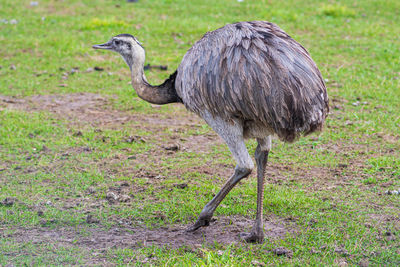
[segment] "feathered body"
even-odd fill
[[[264,176],[269,152],[271,148],[271,136],[276,135],[283,141],[292,142],[299,136],[321,129],[328,112],[328,98],[324,82],[320,72],[306,50],[276,25],[268,22],[254,21],[231,24],[206,34],[187,52],[177,70],[161,85],[153,86],[148,83],[144,73],[145,51],[134,36],[127,34],[117,35],[104,44],[92,46],[97,49],[106,49],[120,53],[131,70],[132,84],[140,98],[155,104],[163,104],[182,102],[187,108],[202,117],[225,141],[237,162],[234,173],[212,200],[204,207],[198,219],[188,230],[193,231],[203,226],[208,226],[215,210],[232,188],[241,180],[249,176],[255,166],[245,145],[244,138],[256,138],[258,143],[255,153],[255,158],[257,165],[257,213],[252,232],[241,234],[242,239],[248,242],[263,242],[263,221],[262,216],[264,181]]]
[[[176,91],[186,108],[200,115],[206,110],[212,114],[220,117],[229,121],[233,118],[244,121],[244,137],[258,137],[264,131],[263,137],[269,134],[276,134],[281,140],[291,142],[302,133],[307,134],[321,128],[328,111],[328,98],[324,82],[320,72],[304,47],[294,40],[276,25],[268,22],[259,21],[230,24],[204,35],[185,55],[179,67],[175,83]]]

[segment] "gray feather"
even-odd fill
[[[325,85],[320,72],[307,51],[298,43],[277,26],[271,23],[262,21],[253,21],[230,24],[206,34],[187,52],[179,66],[175,84],[177,93],[187,108],[200,115],[206,111],[212,115],[220,117],[228,121],[234,118],[239,118],[243,121],[256,123],[265,128],[270,129],[284,141],[293,141],[301,134],[306,134],[321,129],[328,112],[328,98]]]

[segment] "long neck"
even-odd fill
[[[132,85],[135,90],[140,98],[148,102],[153,104],[157,104],[161,105],[170,103],[181,102],[181,100],[177,94],[175,88],[175,74],[173,75],[162,84],[157,86],[153,86],[148,83],[144,73],[144,69],[143,68],[144,64],[144,60],[135,64],[129,60],[126,60],[131,70],[131,75]]]

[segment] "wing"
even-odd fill
[[[192,47],[185,55],[178,69],[178,75],[176,81],[177,92],[188,109],[200,114],[204,110],[226,119],[236,118],[261,123],[270,128],[283,140],[292,141],[301,133],[308,133],[318,129],[322,126],[328,111],[328,99],[325,86],[320,72],[306,50],[277,26],[268,22],[256,21],[252,22],[242,22],[228,25],[207,34]]]

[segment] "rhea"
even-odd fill
[[[265,170],[270,149],[272,135],[285,142],[293,142],[300,136],[321,130],[329,109],[327,92],[321,73],[305,48],[293,39],[275,24],[264,21],[252,21],[231,24],[207,33],[188,50],[176,71],[162,85],[154,86],[149,84],[144,74],[145,50],[136,38],[129,34],[121,34],[111,38],[107,43],[92,46],[93,48],[110,50],[120,53],[130,69],[133,88],[141,99],[154,104],[183,103],[187,109],[197,114],[225,141],[237,163],[233,174],[214,198],[202,210],[197,220],[187,231],[194,231],[201,227],[209,225],[214,212],[220,203],[237,183],[251,174],[254,164],[245,145],[245,139],[254,138],[259,142],[254,153],[257,166],[257,205],[255,222],[251,231],[240,235],[243,240],[249,242],[263,242],[264,238],[262,213]]]

